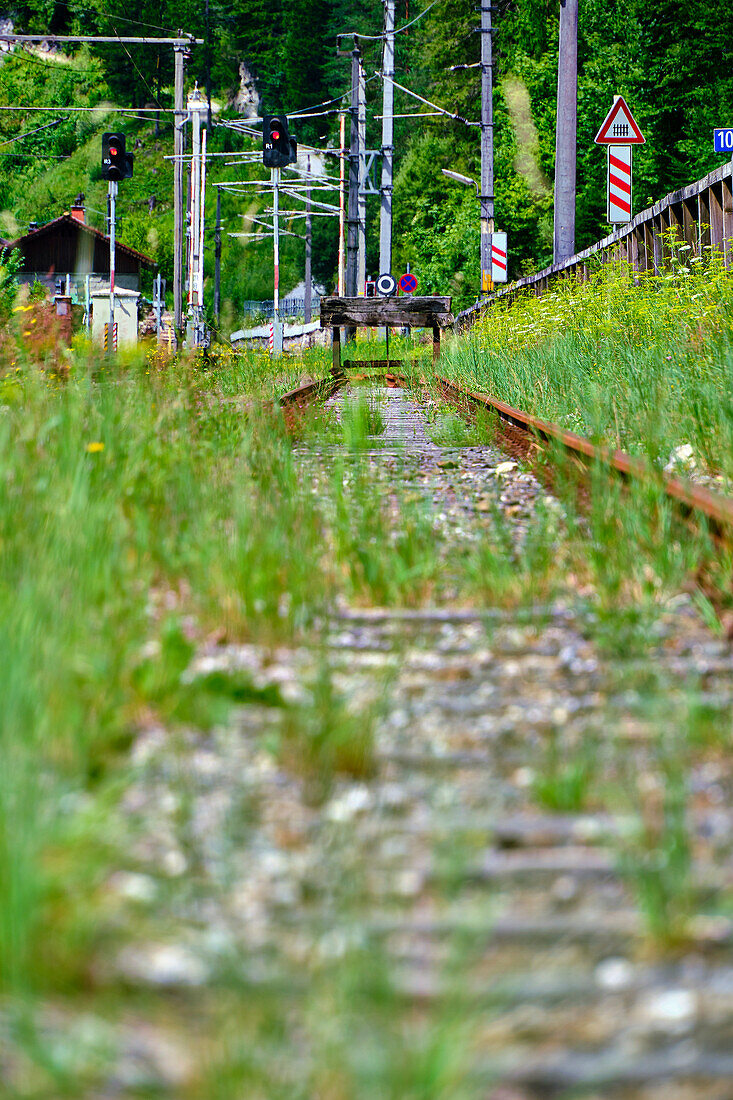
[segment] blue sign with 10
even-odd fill
[[[714,147],[716,152],[728,153],[733,155],[733,127],[729,128],[718,128],[714,129]]]

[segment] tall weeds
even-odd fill
[[[529,292],[491,307],[466,340],[455,341],[441,362],[441,371],[524,409],[596,439],[647,456],[659,466],[675,461],[676,449],[688,443],[693,453],[687,461],[729,480],[733,475],[733,285],[717,250],[691,256],[686,246],[667,241],[669,270],[661,276],[637,275],[625,264],[602,264],[585,283],[572,278],[556,281],[552,292],[538,298]]]

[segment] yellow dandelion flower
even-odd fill
[[[87,453],[98,453],[103,451],[105,447],[104,443],[100,441],[92,441],[87,444],[85,448]]]
[[[25,330],[23,334],[26,336],[31,334],[31,330]]]

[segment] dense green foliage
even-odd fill
[[[585,0],[580,4],[577,247],[585,247],[604,233],[605,156],[592,139],[616,92],[624,93],[648,140],[634,160],[634,211],[707,172],[722,159],[712,151],[711,128],[726,123],[733,100],[731,53],[733,11],[723,0],[664,0],[656,5]],[[29,0],[13,9],[16,28],[83,34],[170,33],[182,28],[206,41],[192,52],[187,77],[209,85],[225,116],[233,114],[242,61],[254,77],[262,110],[279,109],[311,116],[292,124],[300,141],[322,147],[338,143],[338,108],[348,100],[349,58],[336,55],[337,33],[380,34],[383,6],[376,0],[243,0],[199,6],[142,3],[132,15],[120,0],[84,6]],[[512,277],[543,267],[551,258],[555,102],[559,5],[531,0],[502,0],[494,15],[495,186],[497,227],[509,232]],[[425,291],[452,292],[461,304],[476,297],[478,268],[477,202],[473,192],[447,180],[439,170],[448,166],[479,177],[478,128],[443,116],[397,119],[394,271],[409,263]],[[0,106],[48,106],[50,112],[2,111],[0,137],[5,141],[63,115],[64,106],[91,107],[108,100],[120,106],[172,106],[172,49],[105,45],[68,56],[25,51],[0,64]],[[92,192],[95,208],[103,207],[102,185],[95,182],[98,134],[114,117],[76,111],[55,127],[4,147],[0,199],[6,237],[32,218],[43,220],[66,208],[76,191]],[[469,0],[438,0],[427,11],[397,4],[397,81],[472,123],[479,119],[480,91],[478,16]],[[119,210],[130,242],[145,248],[169,270],[171,233],[170,170],[161,157],[171,146],[171,125],[163,114],[159,128],[132,117],[124,124],[153,156],[139,183],[125,184]],[[272,296],[268,247],[225,239],[225,293],[236,317],[240,298]],[[368,148],[379,148],[381,128],[381,41],[369,36],[361,40],[367,80]],[[317,278],[332,287],[336,263],[336,234],[333,220],[317,219],[314,265]],[[303,245],[293,237],[285,249],[286,289],[301,277]],[[377,267],[378,201],[368,200],[368,273]],[[242,140],[215,127],[209,143],[214,152],[242,146]],[[244,199],[225,200],[226,230],[237,230]],[[395,110],[401,115],[429,109],[398,89]],[[152,216],[146,212],[150,193],[159,200]]]

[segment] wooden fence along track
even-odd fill
[[[574,276],[584,281],[590,278],[592,261],[605,263],[625,261],[638,273],[662,274],[670,255],[670,232],[674,233],[679,241],[690,245],[693,255],[699,255],[706,247],[719,250],[728,271],[733,269],[733,166],[729,161],[699,181],[669,194],[649,208],[641,212],[625,226],[561,264],[555,264],[535,274],[516,281],[458,315],[455,321],[459,329],[470,328],[492,303],[526,292],[543,295],[557,277]]]

